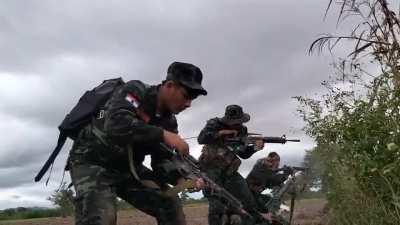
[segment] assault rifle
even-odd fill
[[[233,137],[229,137],[225,139],[225,143],[229,146],[231,144],[241,144],[238,146],[236,146],[236,149],[232,149],[232,151],[243,151],[250,145],[254,145],[257,140],[261,140],[265,143],[279,143],[284,144],[287,142],[300,142],[300,140],[298,139],[287,139],[285,135],[283,135],[280,137],[265,136],[261,136],[261,134],[254,133],[250,133],[246,136]]]
[[[216,197],[233,209],[237,213],[244,216],[252,217],[244,208],[242,203],[225,189],[217,184],[212,180],[203,172],[200,169],[198,161],[194,157],[190,155],[181,155],[172,149],[165,145],[166,144],[161,143],[161,149],[172,156],[171,160],[174,164],[175,168],[179,174],[183,177],[187,179],[184,184],[179,184],[168,191],[167,190],[167,194],[176,194],[185,189],[190,189],[194,187],[193,181],[199,178],[203,179],[205,183],[207,188],[210,189],[214,196]]]
[[[262,221],[261,225],[262,224],[269,223],[263,216],[262,214],[254,209],[250,213],[245,210],[241,201],[236,198],[225,189],[217,184],[204,173],[200,170],[199,163],[193,156],[189,155],[183,155],[179,154],[174,150],[162,143],[160,143],[161,149],[172,156],[170,160],[175,164],[175,168],[179,174],[183,177],[187,179],[187,181],[179,186],[179,184],[170,190],[168,194],[176,194],[185,189],[189,189],[194,187],[193,181],[196,179],[201,178],[203,179],[208,189],[211,190],[212,196],[217,198],[233,210],[233,213],[238,214],[246,218],[254,219],[257,221]]]
[[[279,143],[284,144],[287,142],[300,142],[300,140],[298,139],[287,139],[285,134],[280,137],[268,136],[263,136],[260,134],[254,133],[250,133],[246,136],[240,137],[227,138],[226,140],[229,144],[229,142],[234,143],[238,143],[238,142],[246,145],[250,144],[254,144],[256,140],[261,140],[265,143]]]
[[[286,166],[286,165],[281,168],[276,169],[272,169],[273,172],[278,172],[282,171],[287,172],[285,171],[290,171],[290,173],[288,173],[293,175],[293,174],[298,171],[305,172],[310,169],[306,167],[289,166]]]

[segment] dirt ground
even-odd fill
[[[324,220],[323,209],[325,204],[325,200],[315,199],[305,200],[297,201],[295,208],[294,225],[325,225],[323,221]],[[118,212],[118,225],[149,225],[156,224],[155,220],[149,216],[136,210],[126,210]],[[70,217],[64,218],[55,217],[57,218],[45,218],[25,220],[7,221],[0,221],[0,225],[73,225],[73,218]],[[207,225],[207,204],[198,204],[196,205],[189,205],[184,208],[188,225]]]

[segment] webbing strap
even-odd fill
[[[141,180],[139,176],[136,171],[133,158],[133,149],[132,145],[129,145],[127,146],[128,150],[129,166],[131,174],[133,175],[136,180],[140,182],[143,186],[154,189],[160,189],[159,185],[157,185],[154,181],[150,180]]]
[[[129,166],[131,174],[135,177],[134,178],[138,180],[139,182],[140,180],[140,179],[137,173],[134,165],[133,154],[133,149],[132,145],[129,145],[127,146],[128,150]]]
[[[291,225],[291,224],[293,217],[294,210],[295,200],[296,194],[292,194],[291,198],[290,213],[289,221],[289,225]]]
[[[61,150],[65,142],[66,142],[67,136],[64,132],[60,132],[57,143],[57,145],[45,163],[41,169],[35,177],[34,180],[36,182],[40,181],[43,176],[47,171],[51,165],[53,165],[55,159]]]

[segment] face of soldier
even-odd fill
[[[272,168],[270,169],[275,169],[279,168],[280,160],[279,158],[275,157],[267,157],[266,162],[267,167]]]
[[[192,99],[186,89],[178,84],[175,83],[171,81],[168,81],[165,85],[165,89],[164,104],[167,109],[171,112],[175,114],[177,114],[189,107],[191,106]]]
[[[274,168],[272,169],[278,169],[280,164],[280,159],[275,157],[273,163],[272,167]]]
[[[227,126],[228,128],[232,130],[236,130],[239,131],[242,127],[243,126],[242,123],[238,123],[240,124],[232,124]]]

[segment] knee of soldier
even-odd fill
[[[209,205],[209,214],[218,215],[220,215],[225,214],[226,210],[226,206],[221,203],[217,201],[213,202],[210,202]]]
[[[167,196],[169,197],[164,197],[160,202],[159,207],[162,213],[165,214],[171,214],[175,215],[178,214],[182,214],[183,212],[182,204],[178,196],[171,196],[173,197]]]
[[[110,192],[106,191],[89,191],[84,194],[77,197],[75,205],[79,207],[76,212],[76,215],[80,217],[81,220],[86,221],[82,224],[86,224],[107,225],[105,224],[116,225],[116,199],[115,195]]]
[[[242,223],[242,219],[240,215],[234,214],[235,215],[230,215],[229,220],[231,225],[241,225]]]

